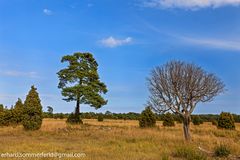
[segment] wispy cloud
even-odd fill
[[[130,37],[128,37],[124,39],[118,39],[111,36],[107,38],[101,40],[100,42],[103,46],[112,48],[115,47],[124,45],[128,44],[132,42],[132,38]]]
[[[94,5],[92,3],[88,3],[87,6],[88,7],[92,7]]]
[[[213,48],[223,49],[227,50],[231,50],[240,51],[240,41],[225,40],[221,39],[207,38],[199,38],[191,37],[181,36],[176,38],[180,39],[182,43],[183,42],[188,44],[202,46]]]
[[[10,70],[8,71],[0,71],[0,75],[12,77],[22,77],[33,78],[37,78],[38,76],[36,72],[24,72],[18,71]]]
[[[46,15],[51,16],[49,15],[53,15],[53,11],[50,10],[45,8],[44,10],[43,8],[43,13]]]
[[[239,6],[240,4],[240,0],[145,0],[142,4],[142,6],[146,7],[157,8],[176,8],[194,10],[204,8],[209,8],[207,7],[216,8],[226,6]]]

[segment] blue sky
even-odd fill
[[[74,110],[75,103],[64,102],[57,86],[58,80],[56,73],[65,66],[59,62],[62,56],[76,52],[92,52],[99,64],[99,72],[101,79],[108,87],[109,91],[106,96],[109,103],[96,112],[103,112],[107,110],[113,112],[139,112],[143,109],[148,97],[146,78],[154,67],[165,63],[170,60],[182,60],[195,63],[201,66],[206,70],[214,73],[225,82],[227,91],[210,103],[199,104],[194,113],[220,113],[222,110],[240,114],[240,33],[240,0],[201,0],[197,1],[183,0],[58,0],[10,0],[0,0],[0,103],[9,106],[15,103],[18,97],[24,99],[32,84],[37,87],[45,110],[48,105],[52,106],[56,112],[70,112]],[[82,106],[82,111],[94,111],[96,110],[87,106]]]

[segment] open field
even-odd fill
[[[0,152],[3,153],[23,152],[40,153],[42,152],[47,153],[51,152],[68,153],[85,153],[86,157],[80,159],[88,160],[92,159],[97,160],[119,159],[142,160],[161,160],[162,158],[169,159],[180,159],[173,154],[180,148],[183,147],[198,151],[198,146],[211,151],[219,144],[223,143],[229,146],[233,154],[238,155],[240,154],[240,124],[236,124],[236,131],[219,130],[209,122],[199,126],[195,126],[191,125],[191,132],[193,141],[189,143],[184,142],[182,129],[182,125],[178,124],[172,128],[163,127],[160,121],[155,129],[140,129],[138,126],[138,121],[110,120],[106,120],[103,122],[97,122],[97,120],[84,120],[85,125],[79,126],[70,126],[66,125],[65,120],[44,119],[42,127],[40,131],[24,131],[21,126],[15,127],[4,127],[0,128]],[[208,157],[209,160],[214,158]],[[55,159],[53,158],[44,158],[47,159]]]

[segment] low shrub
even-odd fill
[[[154,113],[152,112],[150,107],[146,107],[145,110],[143,110],[140,116],[139,121],[139,125],[141,128],[150,127],[155,127],[156,125],[156,118]]]
[[[197,115],[193,116],[192,117],[192,122],[194,125],[198,125],[203,124],[203,122],[201,118]]]
[[[218,128],[222,129],[226,129],[233,130],[235,129],[235,124],[234,119],[232,115],[233,114],[231,114],[227,112],[222,112],[220,115],[219,119],[218,120]]]
[[[6,109],[2,112],[0,112],[0,126],[9,126],[15,124],[16,124],[15,119],[13,116],[13,114],[12,109]]]
[[[170,126],[175,126],[174,119],[171,113],[166,113],[163,118],[163,126],[167,126],[172,127]]]
[[[83,122],[81,118],[80,119],[80,115],[77,115],[73,113],[71,113],[68,117],[66,122],[70,124],[83,124]]]
[[[98,119],[97,117],[98,122],[103,122],[104,118],[102,114],[98,115]]]
[[[179,115],[175,115],[175,118],[174,118],[177,123],[182,124],[183,122],[183,120],[181,116]]]

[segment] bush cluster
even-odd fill
[[[143,110],[140,116],[139,121],[139,126],[142,128],[151,127],[155,127],[156,123],[156,118],[154,113],[152,112],[150,107],[146,107],[145,110]]]
[[[22,123],[23,113],[24,106],[21,100],[22,99],[18,99],[18,100],[15,105],[11,108],[10,109],[4,108],[2,104],[0,106],[0,126],[10,126],[10,125],[14,126]]]
[[[66,122],[70,124],[83,124],[83,122],[80,116],[81,115],[74,114],[76,113],[71,113],[68,117]]]
[[[0,105],[0,126],[7,126],[11,125],[14,126],[20,124],[22,124],[25,130],[36,130],[40,128],[42,123],[42,117],[43,119],[42,112],[42,108],[40,99],[38,95],[37,90],[33,85],[31,88],[31,89],[28,94],[24,103],[24,105],[21,100],[20,98],[13,107],[9,109],[3,107],[3,105]]]
[[[199,117],[201,116],[195,115],[191,117],[192,121],[192,122],[194,125],[198,125],[203,124],[203,120]]]
[[[175,126],[174,119],[171,113],[168,113],[164,114],[163,122],[163,126],[167,126],[172,127],[170,126]]]
[[[102,114],[99,114],[98,119],[97,117],[98,122],[103,122],[104,118]]]
[[[222,112],[220,115],[219,119],[218,120],[218,128],[222,129],[226,129],[233,130],[235,129],[235,124],[234,119],[232,115],[233,114],[231,114],[227,112]]]

